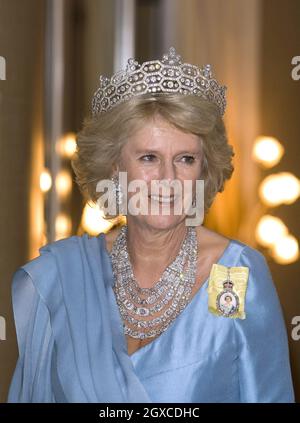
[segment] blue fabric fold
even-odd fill
[[[76,236],[50,244],[40,248],[40,256],[24,265],[13,277],[13,301],[19,347],[19,359],[8,397],[8,402],[73,402],[151,402],[133,370],[132,363],[126,351],[122,325],[116,302],[107,299],[112,295],[112,272],[108,263],[109,258],[104,248],[104,238],[89,237],[86,233],[82,238]],[[33,395],[27,387],[34,386],[34,381],[26,373],[31,366],[37,369],[47,381],[49,387],[54,384],[56,389],[38,392]],[[52,346],[45,357],[48,363],[44,363],[39,357],[33,361],[32,348],[45,348],[44,329],[45,321],[51,329],[51,343],[56,346],[54,355]],[[32,314],[23,323],[23,315],[27,308],[27,298],[20,298],[29,290],[30,294],[43,308],[40,315]],[[35,327],[36,334],[31,334],[31,326]],[[29,349],[24,354],[24,348]],[[25,371],[25,377],[20,376]]]
[[[104,233],[94,238],[86,235],[63,239],[40,248],[40,256],[20,267],[14,275],[12,288],[13,304],[19,350],[19,357],[9,390],[8,402],[101,402],[105,403],[158,402],[295,402],[291,375],[286,331],[280,304],[266,261],[260,252],[236,240],[231,240],[218,263],[230,266],[248,266],[250,271],[245,305],[246,319],[242,320],[213,315],[208,311],[207,280],[185,308],[159,337],[128,356],[122,321],[113,290],[113,276],[111,264],[105,245]]]

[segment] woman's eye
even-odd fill
[[[186,155],[187,156],[183,156],[182,159],[184,159],[183,161],[188,164],[190,164],[194,163],[195,159],[195,157]]]
[[[156,157],[152,154],[148,154],[147,155],[143,155],[141,158],[140,156],[140,160],[150,162],[148,161],[153,161],[155,158]]]
[[[147,162],[153,162],[156,158],[157,157],[153,154],[147,154],[140,157],[139,160]],[[185,155],[187,156],[182,156],[180,160],[187,164],[193,164],[195,160],[195,157],[193,156]]]

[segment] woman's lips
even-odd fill
[[[152,200],[160,203],[163,204],[173,203],[175,199],[175,197],[173,196],[163,196],[153,195],[149,195],[149,198]]]

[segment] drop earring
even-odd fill
[[[110,179],[113,181],[114,185],[114,189],[116,200],[116,204],[119,206],[121,206],[123,197],[123,195],[117,174],[116,175],[112,175],[114,176]]]

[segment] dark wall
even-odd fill
[[[43,43],[44,1],[38,0],[28,0],[17,4],[8,0],[0,0],[0,55],[6,58],[6,81],[0,81],[0,176],[1,183],[0,198],[0,267],[1,271],[0,290],[0,315],[6,319],[6,340],[0,341],[0,402],[5,402],[7,389],[17,357],[17,349],[11,305],[11,281],[13,272],[28,260],[29,248],[29,199],[31,164],[31,151],[34,134],[42,124],[42,81]]]

